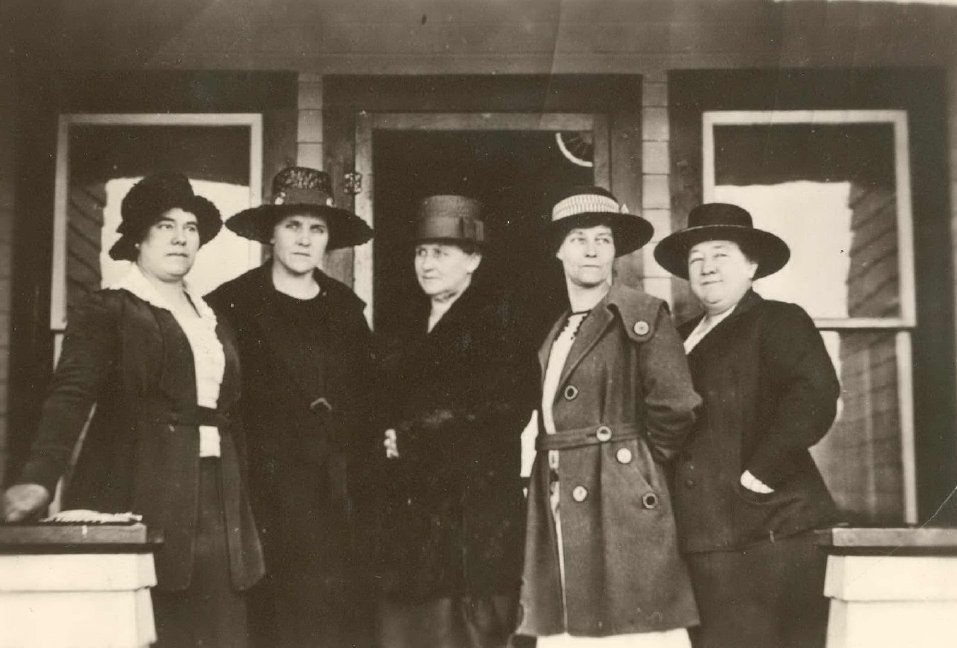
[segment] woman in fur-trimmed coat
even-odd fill
[[[383,361],[389,398],[387,442],[390,456],[383,467],[384,508],[380,518],[378,567],[382,592],[379,608],[379,640],[385,648],[408,647],[461,648],[503,646],[514,628],[516,603],[521,575],[524,504],[520,475],[521,433],[534,407],[537,371],[533,349],[520,341],[522,330],[514,326],[510,306],[497,295],[471,284],[471,276],[480,262],[484,235],[477,202],[458,196],[436,196],[423,202],[417,227],[415,268],[420,285],[428,297],[409,310],[409,320]]]

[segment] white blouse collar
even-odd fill
[[[174,312],[168,303],[144,275],[136,263],[132,263],[130,271],[124,276],[106,287],[110,289],[121,289],[126,290],[142,300],[156,307]],[[188,283],[184,283],[184,289],[202,319],[216,323],[216,317],[214,312],[202,298],[200,294],[191,289]]]

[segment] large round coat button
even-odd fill
[[[633,456],[631,450],[625,447],[623,447],[618,449],[616,453],[616,457],[619,463],[624,464],[629,464],[632,460]]]
[[[633,329],[636,334],[640,336],[646,335],[650,330],[650,325],[645,320],[639,320],[634,324]]]
[[[578,396],[579,392],[578,388],[573,385],[568,385],[564,391],[564,398],[569,401],[574,400]]]
[[[596,431],[596,438],[601,442],[605,442],[609,441],[612,437],[612,430],[607,426],[603,425],[598,427]]]
[[[689,488],[693,488],[695,486],[695,482],[694,480],[689,478],[685,481],[685,485]]]
[[[647,509],[654,509],[658,507],[659,501],[658,496],[654,492],[650,492],[642,495],[642,505]]]
[[[586,500],[588,496],[588,490],[583,486],[579,485],[573,489],[572,494],[573,499],[577,502],[582,502]]]

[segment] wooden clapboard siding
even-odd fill
[[[103,224],[103,209],[106,204],[105,185],[100,182],[92,184],[73,182],[70,188],[68,204],[67,264],[66,268],[67,284],[67,305],[68,313],[90,293],[100,288],[102,278],[100,264],[101,240],[101,232]]]

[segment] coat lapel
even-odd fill
[[[739,302],[732,313],[725,319],[707,333],[692,350],[689,357],[702,353],[721,340],[724,331],[731,329],[739,319],[743,315],[749,311],[756,305],[762,302],[763,298],[752,290],[749,290]],[[701,318],[699,317],[694,320],[696,324]],[[693,326],[688,332],[693,331]]]
[[[559,380],[559,387],[565,384],[571,374],[584,358],[599,341],[607,328],[612,322],[614,316],[606,306],[607,298],[601,301],[588,315],[583,322],[576,336]]]
[[[553,325],[550,331],[538,351],[538,355],[540,366],[540,382],[543,387],[544,384],[545,374],[549,357],[551,352],[551,348],[554,341],[564,323],[570,314],[567,310]]]

